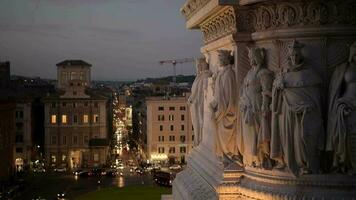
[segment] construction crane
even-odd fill
[[[165,60],[159,61],[160,66],[161,65],[166,64],[172,64],[173,68],[173,83],[175,87],[176,85],[176,65],[179,64],[195,62],[195,58],[185,58],[181,59],[177,59]]]

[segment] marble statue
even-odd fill
[[[208,83],[208,78],[212,75],[209,69],[209,65],[206,61],[205,58],[201,58],[197,60],[196,65],[197,71],[197,75],[193,83],[191,90],[191,94],[188,100],[188,104],[189,104],[194,131],[195,138],[194,139],[194,146],[198,146],[202,140],[202,134],[204,114],[204,98],[205,100],[204,94],[207,89]]]
[[[241,89],[240,100],[239,102],[241,115],[241,128],[242,144],[241,152],[243,155],[243,163],[247,166],[262,166],[263,162],[269,161],[269,148],[271,131],[270,130],[270,122],[271,116],[270,107],[272,94],[273,72],[267,69],[265,65],[265,49],[261,48],[249,48],[249,54],[250,64],[252,67],[248,72],[243,82],[243,85]]]
[[[273,84],[272,97],[272,121],[271,144],[271,158],[277,161],[276,169],[285,169],[297,176],[299,175],[319,172],[319,161],[318,157],[323,134],[323,126],[321,110],[321,97],[319,85],[323,82],[316,72],[310,68],[308,68],[304,65],[302,51],[303,45],[295,41],[288,46],[289,60],[288,64],[282,67],[281,72],[277,74],[276,78]]]
[[[328,151],[333,151],[333,165],[334,169],[345,173],[356,174],[356,100],[356,42],[350,47],[350,54],[348,62],[342,64],[336,68],[331,79],[329,89],[329,97],[327,139],[327,145],[326,147]]]
[[[219,158],[226,158],[232,159],[234,155],[237,155],[236,126],[236,88],[236,82],[235,73],[232,67],[231,62],[231,58],[230,51],[224,50],[218,50],[218,55],[219,67],[216,73],[213,77],[215,81],[214,86],[214,94],[213,99],[209,104],[213,114],[213,117],[217,127],[217,154]]]

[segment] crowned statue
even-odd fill
[[[195,138],[194,139],[194,146],[198,146],[202,140],[202,134],[204,114],[204,98],[205,100],[204,94],[207,89],[208,85],[208,79],[212,74],[209,69],[209,65],[206,61],[205,58],[200,58],[196,60],[196,64],[197,74],[192,86],[191,90],[191,94],[188,100],[188,104],[189,104],[194,131]]]
[[[327,150],[333,152],[333,169],[343,173],[356,174],[356,41],[351,47],[348,61],[342,64],[336,68],[331,79],[329,89],[329,96],[327,140]]]
[[[251,68],[248,72],[243,82],[240,94],[240,101],[239,101],[241,117],[241,128],[240,133],[242,138],[238,141],[242,143],[240,149],[243,156],[243,163],[247,166],[261,167],[265,164],[269,163],[269,155],[270,135],[271,133],[270,128],[271,116],[270,107],[272,94],[273,72],[266,68],[265,63],[265,49],[261,48],[248,48],[250,62]]]
[[[231,51],[223,50],[218,50],[219,67],[217,71],[214,75],[214,94],[213,99],[210,103],[209,106],[213,114],[213,117],[217,127],[217,139],[216,144],[217,154],[220,159],[226,160],[225,157],[232,161],[234,156],[238,154],[237,142],[236,135],[236,107],[237,102],[236,87],[236,80],[235,73],[232,66],[231,57]]]
[[[276,169],[284,169],[292,173],[296,176],[306,174],[315,173],[319,173],[319,158],[320,148],[323,143],[323,123],[321,111],[321,95],[320,87],[322,80],[313,69],[305,66],[302,53],[303,45],[294,40],[288,47],[288,55],[289,57],[288,64],[282,67],[281,71],[277,75],[273,84],[272,97],[272,121],[271,144],[271,158],[277,161]]]

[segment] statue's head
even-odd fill
[[[231,64],[232,54],[231,56],[231,51],[227,50],[220,50],[216,51],[218,52],[218,57],[220,66],[223,67]]]
[[[293,66],[302,64],[303,60],[303,56],[301,51],[304,46],[304,45],[295,40],[289,45],[288,46],[288,52],[290,64]]]
[[[356,63],[356,42],[355,42],[351,45],[350,50],[349,62],[352,63]]]
[[[248,47],[248,54],[251,66],[262,66],[265,60],[265,50],[264,48]]]
[[[206,61],[206,59],[207,58],[204,57],[196,59],[196,65],[197,73],[200,73],[202,71],[209,70],[209,65]]]

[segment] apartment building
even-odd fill
[[[147,151],[148,157],[151,162],[185,163],[187,154],[188,155],[193,147],[194,134],[193,133],[193,128],[189,109],[187,105],[188,96],[182,96],[180,97],[150,97],[146,99],[147,111]]]

